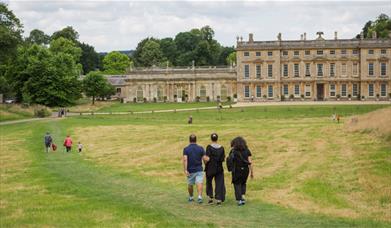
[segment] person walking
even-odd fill
[[[246,185],[249,174],[252,179],[253,177],[253,166],[251,157],[252,155],[249,149],[248,149],[246,141],[241,137],[237,137],[232,140],[231,144],[232,148],[229,156],[232,156],[233,158],[232,182],[234,186],[235,198],[237,201],[239,207],[245,204]]]
[[[45,134],[44,139],[45,149],[46,153],[48,153],[51,147],[53,140],[49,132],[46,132],[46,136]]]
[[[64,141],[64,144],[63,144],[66,149],[66,152],[70,152],[72,147],[72,138],[71,140],[70,135],[67,135],[67,136]]]
[[[186,175],[187,179],[189,197],[188,200],[190,202],[194,201],[193,194],[193,186],[196,185],[197,189],[198,197],[197,202],[201,204],[203,201],[202,197],[203,185],[203,172],[202,161],[206,159],[204,149],[200,146],[196,144],[197,140],[196,135],[192,134],[189,137],[189,145],[183,149],[183,162],[184,174]]]
[[[217,143],[218,139],[218,135],[215,133],[211,133],[211,144],[206,147],[206,160],[205,164],[206,182],[206,193],[209,198],[208,204],[214,204],[213,200],[215,197],[217,205],[221,205],[221,203],[225,201],[225,194],[226,192],[224,180],[224,170],[222,164],[225,158],[225,152],[224,147]],[[214,195],[213,188],[213,178],[215,183],[215,193]]]
[[[79,140],[77,147],[78,147],[78,152],[81,153],[82,151],[83,146]]]

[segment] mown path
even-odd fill
[[[75,153],[67,154],[60,150],[55,153],[45,154],[42,150],[42,133],[48,130],[53,134],[54,138],[63,138],[68,130],[72,127],[72,122],[64,121],[36,122],[17,127],[11,131],[32,130],[23,146],[26,151],[25,158],[33,161],[24,175],[28,175],[27,179],[36,185],[43,186],[47,195],[51,196],[51,202],[33,202],[33,208],[29,208],[24,213],[28,214],[29,219],[15,221],[10,217],[3,217],[1,224],[5,226],[23,226],[27,225],[40,226],[62,226],[66,227],[95,226],[115,227],[120,226],[147,226],[170,227],[199,226],[236,227],[240,226],[249,227],[308,227],[387,226],[386,224],[369,221],[333,218],[317,215],[305,215],[292,210],[256,201],[250,202],[244,207],[237,207],[231,197],[222,207],[192,204],[187,203],[185,185],[183,189],[176,189],[171,186],[137,176],[132,173],[123,173],[100,166],[83,158],[83,156]],[[24,202],[13,202],[22,206]],[[109,214],[108,218],[101,214]],[[33,201],[35,196],[31,196]]]

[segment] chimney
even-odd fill
[[[335,31],[334,34],[334,39],[337,40],[338,39],[337,36],[337,31]]]
[[[300,40],[303,40],[303,34],[300,35]]]
[[[376,31],[373,31],[372,34],[372,39],[377,39],[377,35]]]
[[[303,39],[306,40],[306,31],[303,35]]]
[[[253,38],[253,34],[251,33],[249,33],[249,43],[253,43],[254,42]]]

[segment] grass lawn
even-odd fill
[[[34,114],[34,112],[33,108],[23,108],[19,105],[13,104],[0,104],[0,122],[5,121],[17,120],[20,119],[33,118]]]
[[[351,115],[361,114],[389,106],[375,105],[347,106],[279,106],[224,109],[223,111],[207,110],[188,112],[101,116],[77,116],[58,121],[45,121],[1,126],[0,173],[1,177],[0,200],[0,227],[45,226],[79,227],[84,226],[117,227],[182,227],[186,226],[237,227],[391,227],[391,137],[377,135],[372,131],[347,131],[344,124]],[[211,132],[217,132],[220,136],[220,143],[227,148],[231,139],[239,134],[246,139],[253,154],[255,178],[248,182],[247,204],[243,207],[236,206],[230,181],[230,174],[226,172],[227,201],[221,207],[187,203],[185,178],[182,173],[181,155],[189,134],[194,133],[198,136],[199,144],[206,146]],[[74,142],[81,141],[86,149],[82,154],[73,153],[65,154],[61,146],[57,152],[44,154],[42,144],[43,136],[46,131],[52,132],[55,141],[59,146],[67,133],[72,135]],[[334,111],[342,115],[342,124],[333,123],[329,118]],[[194,125],[185,124],[190,113],[194,119]]]
[[[217,107],[218,103],[219,102],[205,102],[173,103],[128,103],[124,104],[117,102],[113,104],[113,105],[101,108],[97,111],[108,112],[126,112],[133,111],[131,112],[146,111],[166,110],[181,109],[195,108],[210,107]],[[223,102],[222,105],[227,105],[231,104],[231,102]]]

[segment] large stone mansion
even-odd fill
[[[333,39],[327,40],[322,37],[323,33],[318,31],[316,40],[307,40],[305,32],[299,40],[283,40],[280,33],[275,41],[254,41],[251,33],[247,41],[238,37],[236,49],[237,55],[237,65],[229,67],[201,67],[133,69],[123,76],[112,76],[108,78],[117,89],[118,96],[127,101],[175,101],[218,100],[235,99],[239,101],[294,100],[377,99],[389,99],[390,94],[391,80],[390,66],[391,62],[391,38],[384,39],[376,38],[376,34],[371,39],[338,39],[336,32]]]

